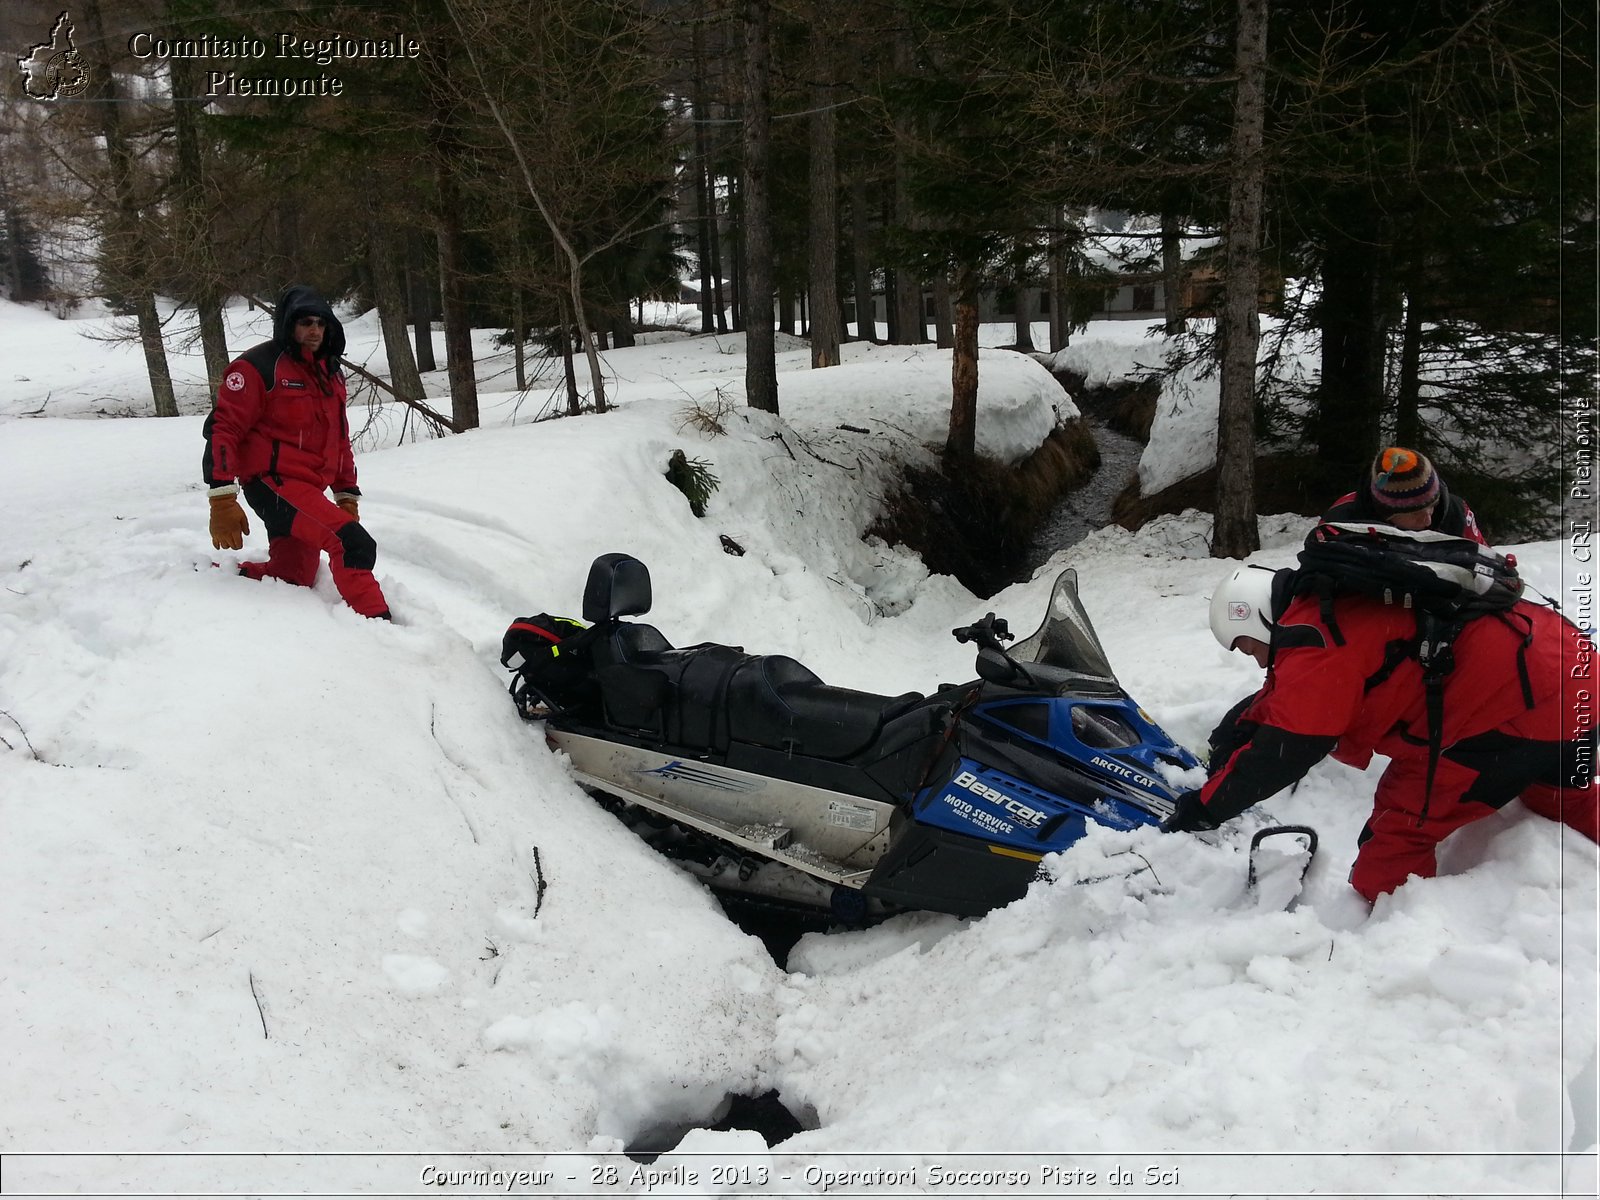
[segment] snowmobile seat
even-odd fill
[[[608,633],[601,632],[589,653],[607,717],[613,724],[630,729],[651,731],[660,736],[665,734],[664,711],[672,692],[672,678],[655,666],[658,660],[673,653],[672,646],[656,628],[647,624],[615,622]]]
[[[642,623],[618,623],[608,634],[598,639],[590,652],[596,668],[623,663],[645,664],[652,660],[653,656],[672,649],[670,642],[653,626]]]
[[[673,745],[724,752],[728,744],[727,693],[729,680],[738,666],[750,657],[742,649],[708,642],[682,649],[671,648],[662,637],[636,634],[613,637],[611,651],[627,656],[620,661],[610,656],[603,670],[596,672],[612,723],[636,730],[648,730]],[[655,633],[649,626],[621,625],[616,632],[643,628]]]
[[[728,691],[730,680],[740,665],[750,658],[741,648],[711,643],[703,644],[657,656],[657,660],[674,680],[674,703],[667,733],[670,741],[686,747],[702,747],[718,752],[725,752],[728,744]]]
[[[817,675],[792,658],[780,655],[753,656],[736,668],[728,685],[727,702],[730,739],[824,759],[844,759],[863,751],[877,737],[885,721],[899,715],[923,699],[919,693],[888,697],[824,684]]]

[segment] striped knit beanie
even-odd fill
[[[1370,491],[1380,510],[1395,513],[1425,509],[1436,502],[1440,492],[1440,482],[1437,473],[1428,458],[1420,453],[1403,447],[1386,447],[1374,459],[1371,472]]]

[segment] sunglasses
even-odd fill
[[[312,316],[302,317],[297,319],[296,325],[300,327],[324,327],[326,323],[324,318]]]

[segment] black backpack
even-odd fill
[[[515,673],[508,689],[519,712],[526,720],[546,715],[542,710],[561,710],[571,707],[583,697],[589,677],[588,639],[581,637],[589,628],[576,619],[542,613],[514,619],[503,636],[501,664]]]
[[[1524,587],[1513,556],[1502,555],[1470,539],[1427,530],[1411,531],[1369,523],[1322,522],[1311,531],[1300,554],[1298,568],[1284,580],[1282,601],[1273,605],[1279,616],[1291,598],[1308,594],[1319,597],[1322,620],[1338,646],[1345,643],[1335,617],[1334,600],[1341,595],[1360,594],[1417,612],[1417,637],[1390,643],[1380,670],[1365,682],[1368,691],[1385,681],[1405,659],[1416,658],[1422,667],[1428,723],[1429,760],[1423,814],[1425,818],[1441,747],[1444,681],[1454,668],[1454,643],[1467,622],[1491,614],[1512,625],[1512,607],[1522,598]],[[1525,654],[1532,640],[1531,624],[1524,617],[1518,667],[1525,705],[1531,709],[1534,703]]]
[[[1384,603],[1410,608],[1436,620],[1454,622],[1509,609],[1522,597],[1523,586],[1514,557],[1502,555],[1470,539],[1427,530],[1409,531],[1367,523],[1324,522],[1312,529],[1301,552],[1293,588],[1294,595],[1314,593],[1324,598],[1323,613],[1337,641],[1343,641],[1331,619],[1331,601],[1334,595],[1356,593],[1370,596]]]

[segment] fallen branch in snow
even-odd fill
[[[1158,877],[1148,859],[1142,854],[1137,851],[1128,851],[1145,863],[1145,866],[1149,871],[1155,883],[1159,886],[1162,884]]]
[[[532,877],[534,881],[536,892],[534,917],[537,918],[541,909],[544,896],[547,889],[547,883],[543,875],[539,850],[536,845],[533,849],[534,869]]]
[[[0,709],[0,717],[4,717],[16,726],[17,730],[20,732],[30,754],[35,761],[41,762],[45,761],[33,746],[24,728],[17,719],[8,712]],[[8,750],[14,750],[13,746],[1,736],[0,744],[4,744]]]
[[[250,989],[258,1011],[262,1026],[264,1039],[270,1039],[263,1007],[257,989],[253,972],[249,972],[248,977]]]
[[[436,729],[437,704],[430,703],[430,735],[438,746],[442,755],[458,771],[471,781],[472,775],[465,765],[456,758],[439,738]],[[446,795],[456,807],[468,829],[474,844],[480,844],[479,834],[473,821],[466,808],[456,797],[450,787],[448,780],[441,777]]]
[[[390,384],[356,364],[346,361],[341,364],[343,368],[354,373],[377,388],[386,392],[396,400],[417,412],[425,418],[452,433],[461,433],[461,429],[453,419],[445,416],[421,401],[404,396],[395,390]]]

